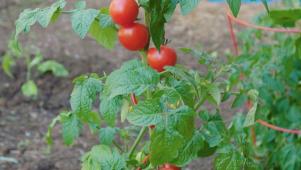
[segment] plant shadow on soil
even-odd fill
[[[80,40],[71,30],[68,18],[63,16],[58,23],[52,25],[45,30],[35,26],[29,36],[22,36],[22,41],[23,45],[32,44],[40,48],[42,53],[47,58],[54,59],[64,64],[70,72],[69,78],[55,78],[50,75],[38,75],[34,74],[34,78],[39,88],[39,95],[37,100],[30,100],[22,96],[20,92],[20,86],[25,80],[25,66],[19,63],[13,68],[14,79],[9,79],[1,69],[0,74],[0,156],[8,157],[16,159],[19,163],[0,162],[0,169],[7,170],[76,170],[80,169],[80,156],[85,152],[89,150],[91,146],[98,143],[97,137],[92,136],[86,128],[72,147],[63,146],[58,126],[53,130],[54,144],[50,153],[47,149],[47,146],[43,139],[48,125],[55,116],[61,111],[69,108],[69,98],[72,87],[72,79],[81,74],[94,72],[101,73],[104,71],[108,73],[114,69],[119,67],[121,63],[132,58],[138,58],[137,54],[126,51],[118,44],[115,51],[110,51],[99,46],[91,39]],[[167,37],[172,40],[170,45],[176,48],[185,47],[192,47],[198,44],[202,44],[203,48],[208,51],[218,51],[221,56],[226,51],[231,49],[231,42],[229,37],[225,15],[225,7],[220,4],[212,4],[203,2],[195,11],[187,16],[180,16],[179,11],[167,27]],[[18,14],[26,7],[41,6],[45,6],[46,2],[35,4],[20,5],[21,1],[15,0],[11,1],[5,0],[0,3],[0,13],[2,17],[0,23],[0,36],[2,41],[0,43],[0,51],[2,55],[5,52],[7,45],[6,43],[13,28],[11,23],[16,19]],[[197,170],[201,169],[203,170],[212,169],[212,158],[206,158],[193,161],[186,169]],[[254,9],[260,11],[264,9],[259,5],[243,6],[241,17],[249,19],[254,15]],[[179,53],[179,63],[198,69],[201,68],[191,56],[183,56]],[[232,116],[229,111],[226,111],[222,113],[226,119]],[[4,2],[13,2],[9,7],[1,8]],[[87,2],[92,6],[101,4],[94,2]],[[6,9],[10,10],[9,14]]]

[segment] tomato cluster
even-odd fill
[[[114,22],[120,26],[118,33],[119,40],[122,45],[127,49],[133,51],[141,50],[147,46],[149,41],[149,32],[146,26],[142,24],[135,22],[139,12],[139,6],[135,0],[113,0],[110,5],[109,11],[112,18]],[[173,66],[176,64],[177,56],[175,50],[166,46],[162,45],[159,52],[156,48],[150,48],[147,55],[148,64],[154,69],[159,72],[164,71],[164,66]]]

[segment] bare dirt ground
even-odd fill
[[[29,36],[22,36],[23,45],[33,45],[39,47],[46,58],[54,59],[64,64],[70,72],[69,78],[55,78],[51,75],[37,76],[36,74],[35,79],[39,87],[39,96],[37,100],[30,100],[23,97],[20,92],[20,86],[25,80],[25,69],[24,65],[19,65],[12,70],[16,79],[10,79],[0,69],[0,156],[9,157],[16,159],[17,163],[0,162],[0,170],[76,170],[80,169],[80,156],[93,145],[97,143],[96,137],[92,136],[87,132],[82,134],[74,146],[68,148],[63,145],[59,132],[58,126],[54,131],[54,145],[50,153],[43,139],[48,125],[52,119],[61,111],[69,107],[68,99],[72,88],[72,79],[81,74],[94,72],[98,73],[109,72],[120,66],[121,63],[132,58],[139,57],[136,53],[128,52],[119,45],[117,45],[116,50],[112,51],[107,50],[101,47],[94,41],[88,38],[81,40],[71,31],[70,24],[67,16],[63,16],[58,23],[52,25],[47,29],[42,29],[36,26]],[[194,12],[186,16],[181,16],[178,11],[167,27],[167,37],[172,40],[170,46],[176,48],[201,46],[208,51],[218,51],[221,57],[225,51],[231,50],[231,43],[227,28],[227,24],[225,14],[225,6],[218,4],[213,4],[202,2]],[[20,6],[21,0],[3,0],[0,3],[0,55],[4,53],[7,47],[7,41],[13,28],[13,23],[22,9],[29,7],[35,7],[47,4],[45,1],[41,4],[32,0]],[[195,161],[185,169],[198,170],[212,169],[212,158],[208,158]],[[262,5],[245,5],[239,17],[249,19],[256,13],[254,12],[263,10]],[[199,67],[191,56],[185,56],[179,53],[179,62],[195,68]],[[102,5],[90,0],[88,2],[90,6]],[[231,113],[224,112],[225,117],[229,117]],[[6,3],[11,3],[8,8]]]

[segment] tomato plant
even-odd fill
[[[72,28],[80,38],[84,38],[88,35],[106,48],[113,49],[118,36],[121,44],[130,50],[139,50],[141,60],[136,58],[126,62],[118,69],[108,74],[87,74],[79,76],[73,80],[74,87],[70,99],[70,109],[59,114],[50,124],[46,136],[48,144],[52,144],[52,131],[56,123],[60,123],[63,140],[66,145],[72,145],[82,132],[83,126],[87,125],[92,133],[99,136],[99,143],[81,157],[82,170],[117,169],[115,170],[132,169],[179,169],[186,166],[194,159],[211,156],[215,153],[214,167],[219,170],[228,169],[262,169],[254,151],[252,142],[248,142],[251,136],[249,130],[255,123],[255,114],[259,99],[258,87],[254,86],[241,89],[237,80],[240,74],[233,74],[239,68],[236,62],[226,64],[214,53],[207,53],[198,49],[184,48],[176,51],[166,44],[165,26],[172,18],[175,9],[179,4],[182,14],[188,14],[198,5],[199,1],[181,0],[141,0],[137,2],[133,0],[113,0],[110,7],[87,8],[85,1],[77,1],[74,5],[74,9],[66,11],[64,6],[68,3],[64,0],[58,0],[49,7],[23,10],[16,22],[16,32],[15,39],[17,39],[21,32],[28,32],[33,24],[37,23],[44,27],[57,20],[62,14],[70,15]],[[247,115],[237,114],[229,125],[223,119],[220,114],[223,110],[222,103],[228,102],[231,97],[239,97],[250,100],[253,104]],[[182,55],[191,55],[206,71],[193,70],[180,65],[176,65],[176,58]],[[241,1],[228,0],[232,13],[237,15]],[[144,11],[144,26],[135,22],[138,12],[138,5]],[[242,100],[235,99],[232,105],[238,107]],[[98,111],[93,107],[99,105]]]

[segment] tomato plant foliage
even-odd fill
[[[267,119],[273,117],[269,115],[270,111],[275,111],[273,105],[277,105],[279,112],[291,105],[289,114],[282,118],[288,120],[287,127],[298,128],[297,118],[293,113],[298,111],[298,93],[292,92],[289,99],[278,96],[287,92],[285,83],[293,84],[299,81],[298,77],[300,73],[292,71],[286,72],[289,67],[298,68],[300,50],[290,51],[281,51],[284,49],[265,46],[257,51],[251,59],[247,58],[253,45],[251,41],[246,42],[244,52],[240,58],[231,58],[225,63],[214,53],[207,53],[200,50],[188,48],[182,48],[176,56],[187,55],[192,56],[206,71],[193,70],[181,65],[175,65],[175,55],[171,58],[166,57],[173,63],[163,63],[158,71],[148,60],[147,55],[151,45],[158,55],[162,52],[160,48],[168,42],[165,36],[165,25],[171,20],[176,7],[180,6],[181,13],[185,15],[192,11],[199,4],[200,0],[138,0],[139,9],[144,11],[144,23],[150,36],[147,43],[139,46],[139,53],[142,59],[133,59],[122,64],[120,68],[108,74],[99,74],[95,73],[78,76],[73,82],[74,86],[70,98],[70,109],[59,114],[50,124],[45,138],[49,144],[53,143],[51,135],[54,126],[60,122],[63,140],[66,145],[72,145],[82,132],[82,128],[86,125],[94,135],[98,135],[99,143],[92,147],[81,159],[83,170],[114,169],[153,169],[165,167],[184,167],[194,159],[210,156],[216,153],[213,166],[218,170],[229,169],[260,169],[271,166],[287,169],[300,167],[298,146],[293,143],[284,147],[266,147],[267,143],[272,141],[276,146],[281,146],[277,141],[288,141],[301,140],[295,136],[281,135],[277,138],[275,132],[260,133],[259,138],[262,141],[256,149],[251,141],[252,135],[249,130],[255,127],[257,132],[270,130],[258,126],[256,122],[258,109],[264,113],[260,116]],[[27,33],[36,22],[44,28],[64,15],[69,15],[73,31],[82,39],[88,35],[104,47],[112,50],[116,44],[118,31],[122,27],[132,27],[134,23],[142,22],[132,20],[124,25],[111,16],[108,7],[88,8],[85,1],[79,1],[73,4],[74,9],[68,11],[64,9],[68,2],[60,0],[46,8],[26,9],[21,13],[16,23],[16,40],[22,31]],[[221,105],[226,102],[229,104],[231,98],[235,98],[232,104],[233,108],[242,107],[247,100],[253,104],[247,113],[237,113],[231,122],[224,121],[220,114],[225,111]],[[272,69],[276,67],[278,63],[270,63],[269,57],[276,53],[295,58],[285,62],[279,75],[287,73],[287,79],[277,78],[270,74]],[[241,0],[227,0],[234,15],[238,14]],[[279,37],[284,44],[278,44],[277,47],[284,45],[289,47],[300,44],[300,39],[294,39],[294,43],[285,37]],[[258,160],[258,155],[268,155],[273,161],[266,161],[264,165],[260,164],[262,160]],[[251,76],[250,80],[239,82],[241,73]],[[50,61],[44,64],[50,70],[58,70],[59,66],[50,66]],[[273,155],[271,149],[280,148],[276,152],[284,157]],[[254,68],[258,65],[266,69],[261,69],[257,72]],[[276,123],[284,123],[276,119],[272,119]],[[267,6],[266,1],[261,1]]]

